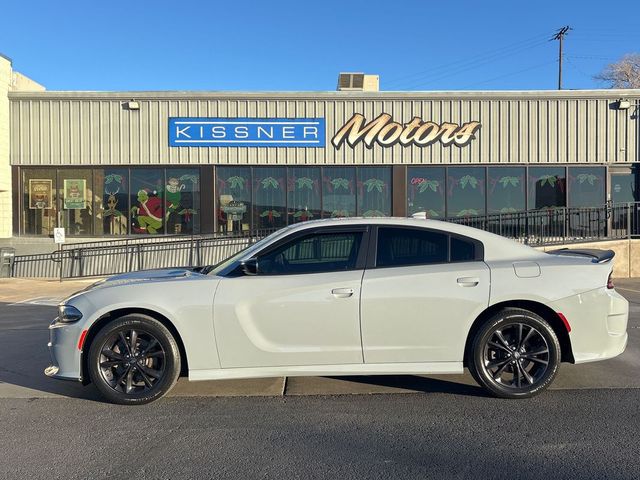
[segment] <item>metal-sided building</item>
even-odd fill
[[[639,90],[460,92],[381,92],[376,89],[377,78],[355,75],[342,79],[337,92],[101,92],[9,91],[12,236],[50,236],[56,226],[65,227],[68,236],[90,237],[235,232],[274,228],[309,219],[348,216],[406,215],[423,210],[431,218],[462,217],[557,207],[599,206],[610,200],[616,202],[638,201],[636,168],[640,161]]]

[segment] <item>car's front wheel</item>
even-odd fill
[[[91,345],[88,355],[89,372],[91,380],[105,398],[111,402],[121,404],[146,404],[161,397],[168,392],[178,379],[180,372],[180,352],[175,339],[169,330],[160,322],[148,316],[139,314],[130,314],[117,319],[107,324],[98,332]]]
[[[475,380],[493,395],[504,398],[525,398],[533,396],[545,390],[552,382],[558,371],[561,360],[560,345],[557,336],[549,323],[537,314],[524,309],[508,308],[499,312],[486,322],[477,332],[473,340],[468,366]]]

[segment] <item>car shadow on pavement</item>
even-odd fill
[[[55,380],[47,377],[42,372],[51,363],[47,345],[49,338],[48,326],[56,314],[56,306],[21,303],[0,303],[0,398],[39,398],[60,396],[101,401],[96,389],[91,385],[84,387],[80,382]]]
[[[381,375],[379,376],[360,376],[338,377],[325,377],[336,380],[340,380],[358,383],[364,386],[369,386],[367,393],[405,393],[409,392],[430,393],[440,393],[479,397],[490,397],[484,390],[476,385],[469,385],[466,376],[459,375],[451,376],[451,379],[447,379],[414,375]]]
[[[44,375],[44,370],[50,363],[50,357],[47,345],[49,338],[48,326],[56,314],[56,306],[30,303],[0,303],[0,398],[46,398],[59,396],[98,401],[102,401],[98,391],[93,385],[84,386],[79,382],[51,379]],[[384,393],[433,392],[477,396],[485,396],[484,391],[478,387],[470,385],[467,376],[454,376],[449,379],[406,375],[404,376],[378,376],[318,377],[298,381],[295,394],[314,395],[349,393]],[[247,395],[246,389],[264,391],[263,382],[241,389]],[[219,385],[215,385],[214,392],[218,390]],[[266,395],[273,394],[270,390]]]

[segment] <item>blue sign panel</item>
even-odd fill
[[[169,145],[179,147],[203,146],[208,147],[325,147],[325,118],[288,119],[278,118],[176,118],[169,118]]]

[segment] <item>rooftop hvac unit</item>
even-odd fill
[[[342,91],[379,91],[379,77],[376,75],[367,75],[363,73],[355,72],[347,72],[339,74],[337,90]]]

